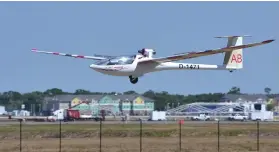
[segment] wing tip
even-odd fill
[[[31,51],[33,52],[37,52],[39,50],[35,48],[32,48]]]
[[[268,40],[262,41],[263,44],[271,43],[271,42],[275,41],[275,39],[272,39]]]

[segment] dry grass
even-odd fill
[[[226,152],[240,152],[257,151],[257,146],[256,133],[257,129],[255,124],[227,124],[223,124],[219,127],[221,128],[220,136],[220,150]],[[62,151],[66,152],[95,152],[99,151],[99,125],[72,125],[66,124],[62,126],[63,135],[62,142]],[[104,124],[103,131],[102,145],[103,152],[135,152],[140,150],[139,137],[139,125],[112,125]],[[143,152],[176,152],[179,148],[179,134],[178,125],[174,124],[158,125],[151,125],[143,124]],[[185,124],[182,128],[182,152],[217,152],[217,124]],[[24,152],[55,152],[59,151],[59,130],[58,125],[24,125],[23,129],[23,137],[22,146]],[[279,152],[279,129],[278,124],[262,124],[260,127],[260,151]],[[19,126],[0,126],[0,152],[15,152],[19,151]]]
[[[104,138],[102,142],[102,151],[107,152],[138,152],[140,149],[139,138],[132,137],[126,137],[124,138]],[[226,138],[221,138],[220,151],[229,152],[241,152],[256,151],[257,149],[256,140],[252,138],[246,137],[230,137]],[[179,150],[178,138],[171,137],[157,138],[143,138],[143,152],[174,152]],[[182,138],[182,152],[217,152],[217,138],[212,137],[202,138],[203,137],[197,138],[192,137],[190,138]],[[62,139],[62,152],[95,152],[99,151],[99,139],[97,138],[92,139],[88,138],[76,138],[70,139]],[[55,152],[59,151],[59,139],[29,139],[23,141],[22,145],[23,149],[22,148],[23,152]],[[260,151],[277,152],[279,151],[279,141],[274,138],[266,138],[261,138],[260,145]],[[0,142],[0,152],[19,152],[19,140],[6,140]]]

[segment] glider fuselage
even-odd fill
[[[137,63],[137,61],[133,61],[135,62],[131,64],[121,65],[100,65],[92,64],[91,63],[90,68],[96,71],[107,75],[118,76],[131,76],[138,77],[143,75],[147,73],[159,71],[170,70],[228,70],[225,66],[221,65],[200,64],[186,63],[165,62],[163,63],[151,62]]]

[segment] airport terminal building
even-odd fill
[[[118,95],[57,95],[53,97],[45,97],[43,103],[43,107],[44,115],[49,115],[53,111],[60,109],[66,109],[70,108],[79,110],[81,113],[89,115],[98,115],[101,110],[105,110],[107,115],[118,115],[127,113],[131,115],[143,115],[150,114],[154,109],[154,100],[147,98],[137,94],[133,94],[125,95],[120,94]]]

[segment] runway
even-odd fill
[[[190,124],[191,125],[197,125],[212,124],[216,124],[219,122],[215,121],[184,121],[184,125]],[[100,124],[100,122],[97,122],[93,120],[91,121],[77,121],[61,122],[61,124],[82,124],[86,125],[91,124],[93,125]],[[22,124],[27,125],[48,125],[59,124],[59,120],[58,122],[40,122],[27,121],[22,123]],[[140,121],[129,121],[125,122],[121,121],[104,121],[101,123],[106,124],[140,124]],[[143,124],[178,124],[178,121],[142,121]],[[220,124],[255,124],[258,122],[254,121],[248,121],[244,122],[236,121],[220,121]],[[0,122],[0,126],[13,125],[21,124],[18,122],[20,121],[5,121],[1,120]],[[279,126],[279,121],[268,121],[264,122],[259,122],[262,124],[278,124]]]

